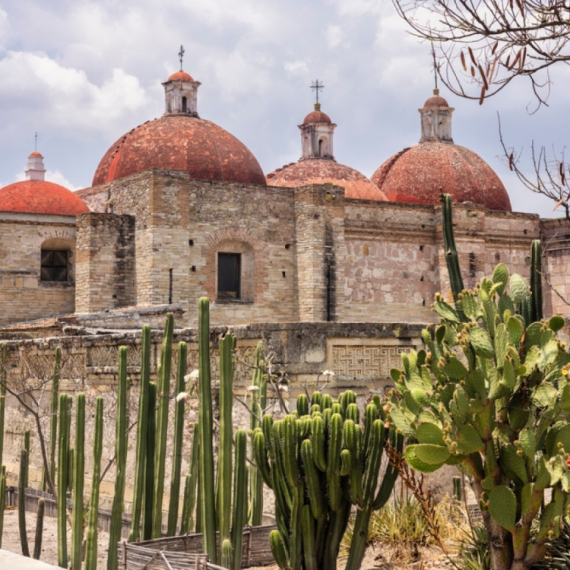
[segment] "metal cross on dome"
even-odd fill
[[[319,103],[319,91],[323,90],[325,86],[322,82],[321,84],[318,79],[317,80],[313,82],[310,89],[316,92],[316,103]]]
[[[183,45],[181,45],[180,48],[180,50],[178,54],[180,62],[180,68],[182,71],[183,67],[183,59],[185,52]]]

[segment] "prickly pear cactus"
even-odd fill
[[[426,349],[403,355],[403,369],[390,372],[397,387],[391,398],[389,420],[410,442],[404,454],[409,466],[426,474],[446,465],[458,465],[472,479],[490,539],[491,563],[494,570],[524,570],[543,557],[546,541],[558,535],[563,519],[570,521],[570,375],[570,353],[555,334],[564,326],[564,319],[556,316],[547,321],[526,322],[519,308],[529,301],[530,293],[526,281],[519,275],[510,276],[505,265],[498,265],[491,280],[485,279],[472,291],[464,291],[458,295],[457,310],[436,295],[434,309],[442,319],[433,332],[422,331]],[[533,523],[539,529],[531,542],[530,530]]]
[[[348,391],[340,395],[338,402],[332,402],[330,396],[313,395],[310,402],[306,396],[299,397],[296,411],[277,421],[267,414],[263,417],[262,426],[253,431],[253,446],[256,463],[266,483],[275,493],[277,530],[272,532],[270,543],[275,560],[281,569],[302,570],[336,570],[339,546],[347,525],[352,505],[358,506],[354,529],[346,570],[356,570],[360,567],[367,540],[367,531],[372,511],[381,508],[389,497],[397,476],[397,470],[390,465],[380,479],[382,451],[387,440],[398,449],[402,449],[403,437],[386,425],[385,412],[378,397],[366,407],[362,425],[355,394]],[[379,478],[382,482],[378,489]]]

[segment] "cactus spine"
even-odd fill
[[[377,494],[376,489],[380,473],[381,457],[387,437],[396,449],[402,450],[403,436],[396,436],[394,428],[384,428],[385,414],[378,401],[369,404],[364,415],[364,429],[359,425],[360,417],[353,392],[349,391],[339,395],[339,402],[333,402],[330,396],[313,398],[302,398],[296,412],[275,423],[267,415],[263,418],[262,427],[256,429],[253,438],[255,460],[265,482],[275,493],[277,530],[270,537],[273,555],[280,568],[295,570],[336,570],[339,547],[347,525],[352,503],[358,507],[353,536],[350,547],[347,570],[355,570],[360,567],[366,543],[368,525],[372,511],[382,507],[388,498],[393,487],[397,473],[395,469],[387,468]],[[325,409],[324,420],[320,410]]]
[[[213,564],[217,564],[215,510],[212,499],[215,495],[214,478],[213,438],[212,421],[212,404],[209,343],[209,300],[203,296],[199,301],[198,337],[199,353],[199,413],[200,435],[200,495],[204,551]]]
[[[42,497],[38,500],[38,504],[36,520],[36,528],[34,544],[33,558],[39,560],[41,556],[42,543],[43,535],[43,530],[45,507],[45,501]]]
[[[155,467],[154,508],[152,534],[152,538],[160,538],[162,534],[162,516],[165,470],[167,438],[171,364],[172,358],[172,342],[174,323],[173,315],[168,313],[165,326],[161,354],[161,360],[157,374],[158,378],[157,393],[158,407],[156,421],[156,430],[157,434],[155,454]]]
[[[217,482],[217,518],[221,541],[230,539],[231,509],[232,467],[232,446],[233,424],[232,420],[233,386],[233,375],[234,371],[233,352],[235,345],[235,337],[227,334],[219,343],[220,377],[220,431]],[[225,561],[228,565],[231,561]]]
[[[157,388],[156,383],[150,381],[149,385],[147,443],[147,448],[146,453],[147,457],[145,471],[144,488],[144,495],[143,526],[142,530],[143,534],[143,540],[150,540],[152,537],[154,502],[154,474],[155,464],[154,460],[155,450],[155,437],[156,433],[155,426],[155,420],[156,416],[155,412],[157,395]]]
[[[101,471],[101,461],[103,442],[103,401],[102,397],[98,397],[96,402],[95,421],[95,427],[93,449],[93,469],[91,493],[89,507],[87,536],[86,541],[85,570],[97,570],[98,525],[99,494]]]
[[[133,494],[132,523],[128,539],[131,542],[138,540],[140,535],[140,525],[141,513],[144,490],[144,479],[146,462],[149,461],[147,454],[147,435],[149,410],[148,403],[149,398],[150,366],[150,352],[151,348],[150,341],[150,325],[144,325],[142,330],[141,347],[141,369],[137,431],[134,487]],[[149,459],[153,461],[153,456]]]
[[[63,568],[67,568],[68,559],[67,548],[67,489],[69,446],[68,419],[70,399],[66,394],[60,394],[59,399],[59,461],[57,493],[57,510],[58,520],[57,525],[58,533],[58,565]]]
[[[28,461],[28,452],[23,448],[21,451],[19,476],[18,485],[18,521],[21,547],[23,556],[30,557],[27,535],[25,511],[25,480]]]
[[[72,528],[71,565],[72,570],[80,570],[82,561],[83,519],[84,465],[85,467],[84,454],[85,426],[85,394],[79,393],[76,399],[76,428],[74,462],[73,491]]]
[[[125,487],[125,475],[128,437],[127,430],[127,347],[119,346],[118,382],[115,443],[116,468],[115,490],[112,508],[111,524],[109,534],[109,545],[107,565],[107,570],[118,570],[118,557],[117,553],[118,543],[121,537],[123,506]]]
[[[168,519],[168,525],[167,536],[174,536],[176,533],[178,518],[180,487],[183,437],[184,419],[184,411],[185,405],[184,398],[179,396],[185,391],[185,376],[187,368],[187,344],[181,341],[178,346],[178,363],[176,385],[176,392],[177,398],[175,406],[174,437],[172,471],[170,489],[170,501]]]

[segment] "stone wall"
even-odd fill
[[[323,380],[321,373],[327,368],[337,374],[325,390],[334,395],[350,386],[364,400],[372,394],[381,394],[391,381],[389,375],[390,368],[400,366],[400,353],[421,345],[419,326],[379,324],[315,323],[273,324],[233,327],[238,339],[236,353],[236,394],[243,399],[251,380],[254,348],[261,339],[273,357],[275,369],[287,372],[290,389],[283,394],[292,407],[298,394]],[[73,395],[84,391],[87,400],[86,473],[92,472],[92,447],[94,407],[97,396],[102,396],[105,403],[105,433],[102,465],[105,466],[114,453],[114,414],[116,399],[118,346],[128,346],[128,372],[131,380],[129,394],[130,422],[134,421],[137,409],[141,351],[139,332],[81,335],[76,329],[75,336],[9,341],[9,354],[7,364],[8,380],[13,388],[34,387],[43,410],[47,410],[55,346],[62,347],[62,363],[60,389]],[[5,450],[4,460],[12,477],[16,476],[25,429],[32,429],[32,441],[30,479],[32,485],[37,487],[41,478],[39,440],[33,417],[19,406],[13,397],[7,399]],[[188,371],[197,368],[197,331],[193,329],[176,329],[175,342],[182,340],[188,342]],[[215,393],[219,371],[217,341],[227,330],[226,326],[211,329],[212,349],[211,358],[212,376]],[[129,434],[126,502],[130,504],[132,495],[135,434]],[[106,476],[101,489],[103,509],[109,506],[113,493],[114,468]],[[151,358],[153,379],[155,379],[162,335],[161,331],[153,331]],[[236,402],[234,406],[234,425],[247,427],[250,419],[244,408]],[[196,418],[196,401],[189,400],[185,426],[188,431]],[[189,430],[184,440],[182,473],[187,473],[190,441]],[[171,455],[173,416],[171,417],[167,456],[167,490],[172,460]],[[269,390],[272,413],[279,414],[274,392]],[[45,433],[49,433],[47,411],[42,418]],[[176,360],[176,349],[172,357]],[[170,405],[171,416],[174,406]]]
[[[7,213],[0,213],[0,308],[0,325],[15,322],[70,313],[74,312],[75,302],[75,217],[65,216],[50,216]],[[69,250],[68,265],[68,282],[42,282],[40,277],[42,245],[49,245],[55,249],[65,249]]]
[[[543,271],[545,276],[543,280],[543,296],[545,300],[545,311],[548,315],[555,314],[568,315],[570,311],[570,221],[563,219],[541,220],[543,252]]]

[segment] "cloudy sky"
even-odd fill
[[[419,109],[434,87],[429,47],[409,35],[388,0],[13,0],[0,0],[0,186],[22,178],[27,155],[34,149],[34,133],[38,131],[38,149],[44,155],[49,179],[73,189],[88,187],[101,157],[113,142],[132,127],[163,114],[163,81],[179,67],[177,53],[181,43],[186,49],[184,69],[202,83],[199,92],[199,114],[227,129],[250,148],[266,173],[300,156],[299,124],[314,102],[309,85],[317,78],[323,82],[322,107],[338,126],[335,132],[335,157],[369,176],[390,155],[419,141]],[[453,127],[455,142],[471,148],[489,162],[506,184],[514,209],[553,217],[551,201],[523,189],[501,161],[496,117],[499,111],[506,141],[527,154],[531,142],[563,150],[568,129],[570,70],[555,69],[549,107],[529,116],[526,109],[533,96],[522,82],[481,106],[474,102],[460,100],[441,90],[455,110]]]

